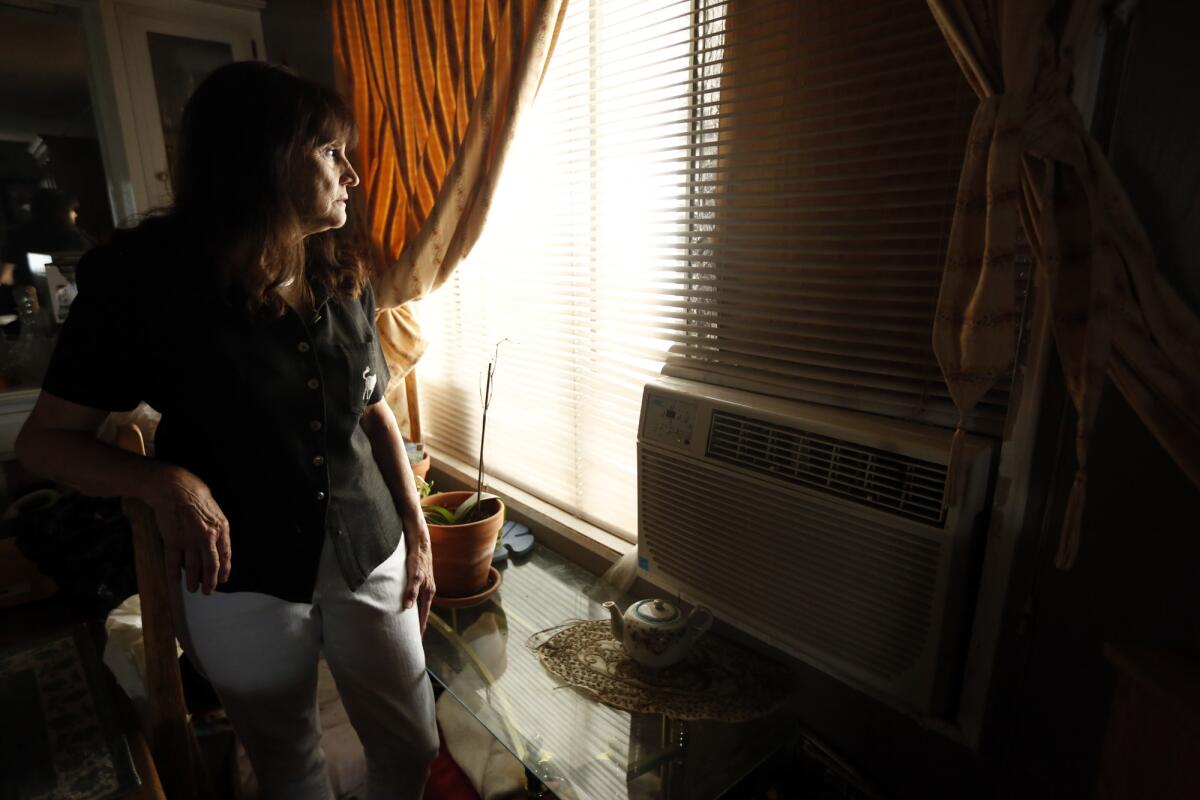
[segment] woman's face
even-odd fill
[[[303,233],[307,236],[343,226],[347,218],[348,189],[359,184],[359,178],[345,155],[345,142],[336,141],[319,145],[305,155],[299,180],[301,221]]]

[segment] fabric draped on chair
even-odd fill
[[[1078,551],[1087,479],[1088,445],[1107,374],[1151,431],[1193,482],[1200,482],[1200,321],[1158,271],[1147,236],[1099,145],[1087,133],[1070,95],[1076,47],[1096,22],[1095,0],[927,0],[931,10],[965,76],[980,99],[968,140],[933,332],[935,352],[959,414],[968,412],[996,380],[1013,371],[1020,314],[1014,291],[1013,271],[1020,224],[1030,242],[1050,304],[1052,326],[1069,393],[1077,412],[1076,453],[1078,462],[1056,558],[1058,568],[1070,569]],[[963,434],[960,424],[950,459],[954,463]]]
[[[368,227],[382,267],[373,279],[379,308],[376,324],[392,376],[399,378],[410,371],[427,347],[410,304],[443,285],[478,238],[518,120],[531,103],[550,59],[567,0],[449,0],[437,3],[400,2],[396,0],[333,0],[333,32],[340,87],[351,103],[360,127],[359,158]],[[402,391],[403,381],[395,380],[391,386]]]

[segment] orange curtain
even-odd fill
[[[383,265],[373,281],[379,308],[377,322],[383,350],[395,379],[409,372],[427,347],[410,304],[443,284],[479,236],[516,122],[533,99],[549,59],[566,7],[566,0],[447,0],[433,4],[408,0],[332,0],[333,36],[340,88],[351,103],[360,127],[358,155],[369,230]]]
[[[1012,372],[1019,315],[1015,302],[1013,272],[1019,225],[1023,225],[1048,292],[1056,344],[1078,418],[1076,452],[1078,464],[1055,563],[1069,569],[1077,555],[1087,483],[1088,444],[1107,375],[1186,474],[1200,483],[1200,322],[1157,270],[1148,239],[1101,149],[1087,133],[1070,95],[1075,49],[1081,35],[1091,31],[1095,20],[1095,0],[928,0],[929,6],[980,103],[969,136],[934,328],[934,349],[959,413],[966,414],[998,378]]]

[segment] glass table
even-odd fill
[[[461,609],[433,608],[424,640],[429,673],[560,800],[626,798],[687,798],[693,800],[719,797],[774,752],[794,728],[781,712],[747,723],[671,720],[660,714],[629,713],[605,705],[562,683],[543,667],[533,646],[545,640],[555,627],[575,620],[608,618],[600,603],[611,598],[624,608],[630,598],[618,596],[595,576],[541,546],[520,563],[505,562],[501,589],[481,605]]]

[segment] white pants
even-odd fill
[[[401,612],[406,575],[404,543],[368,577],[356,593],[348,589],[327,541],[322,553],[313,604],[291,603],[258,592],[192,594],[181,588],[184,623],[180,632],[190,659],[212,684],[250,758],[263,799],[326,800],[332,796],[319,743],[320,731],[316,699],[319,654],[324,654],[349,717],[365,749],[369,800],[420,799],[438,744],[432,689],[427,676],[416,608]]]

